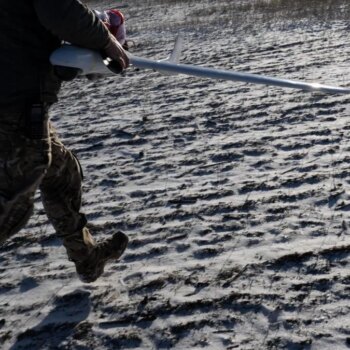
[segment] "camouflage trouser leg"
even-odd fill
[[[22,112],[7,111],[5,112],[0,111],[0,244],[8,238],[19,231],[25,224],[28,220],[32,212],[33,206],[34,194],[41,181],[45,174],[50,162],[50,145],[49,138],[45,138],[41,140],[30,140],[24,136]]]
[[[0,112],[0,244],[17,232],[26,224],[32,212],[35,191],[40,187],[44,206],[49,219],[53,225],[58,235],[62,238],[69,257],[73,260],[82,260],[90,251],[94,244],[93,239],[85,226],[86,222],[85,216],[79,212],[81,203],[81,173],[79,164],[73,154],[64,147],[47,121],[45,122],[46,130],[43,140],[33,140],[25,137],[24,112]]]
[[[86,226],[86,219],[84,214],[80,213],[81,201],[82,172],[78,161],[74,155],[61,143],[52,127],[50,127],[51,147],[52,160],[45,176],[41,182],[40,188],[43,202],[46,213],[50,221],[54,227],[58,235],[63,239],[63,243],[67,250],[68,256],[73,260],[81,260],[86,257],[90,250],[94,245],[94,241]]]

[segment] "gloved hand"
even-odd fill
[[[111,33],[110,35],[110,40],[106,47],[104,48],[104,52],[106,56],[117,62],[120,66],[121,70],[125,70],[129,65],[129,59],[126,53],[121,45],[117,40]]]

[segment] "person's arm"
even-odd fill
[[[123,68],[126,69],[129,63],[128,58],[121,46],[109,32],[107,28],[102,23],[95,14],[78,0],[34,0],[33,3],[39,20],[44,27],[60,39],[82,47],[99,50],[105,50],[106,54],[113,59],[119,61]]]

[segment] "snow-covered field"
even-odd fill
[[[131,68],[124,76],[91,82],[81,79],[65,84],[60,101],[52,110],[52,119],[66,145],[79,155],[85,174],[83,207],[95,237],[102,240],[121,228],[130,236],[130,245],[120,262],[108,265],[105,275],[94,284],[83,284],[76,278],[75,269],[47,221],[38,195],[35,214],[24,229],[0,248],[0,348],[6,350],[72,349],[77,350],[100,349],[308,349],[317,350],[350,348],[350,276],[349,261],[350,239],[349,217],[350,205],[350,96],[327,96],[269,87],[178,76],[163,76],[153,71],[137,71]],[[266,10],[249,10],[250,1],[190,1],[141,0],[122,3],[120,7],[126,15],[130,37],[135,43],[132,51],[139,56],[165,58],[171,49],[176,35],[180,31],[185,39],[182,62],[260,74],[345,86],[350,80],[350,35],[347,21],[337,20],[271,18]],[[90,2],[93,8],[108,8],[114,1]]]

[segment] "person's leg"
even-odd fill
[[[32,213],[34,197],[35,192],[41,181],[49,165],[50,159],[50,142],[47,133],[40,139],[32,140],[25,135],[24,118],[22,111],[0,111],[0,244],[20,230],[25,225]]]
[[[82,172],[77,159],[62,143],[58,138],[53,128],[50,128],[52,161],[48,170],[40,185],[41,194],[43,203],[47,216],[55,229],[58,236],[63,239],[63,243],[67,250],[68,257],[74,261],[80,260],[86,257],[90,252],[95,243],[86,226],[86,219],[84,214],[80,212],[81,202]]]
[[[51,130],[52,163],[40,185],[43,203],[47,215],[50,221],[53,225],[59,237],[63,238],[63,243],[67,251],[68,258],[75,263],[77,273],[84,282],[93,282],[103,273],[104,267],[108,260],[117,259],[121,256],[125,249],[129,239],[121,232],[118,232],[109,239],[97,245],[86,226],[87,223],[85,215],[80,212],[81,200],[82,173],[79,162],[73,154],[63,146],[52,128]]]

